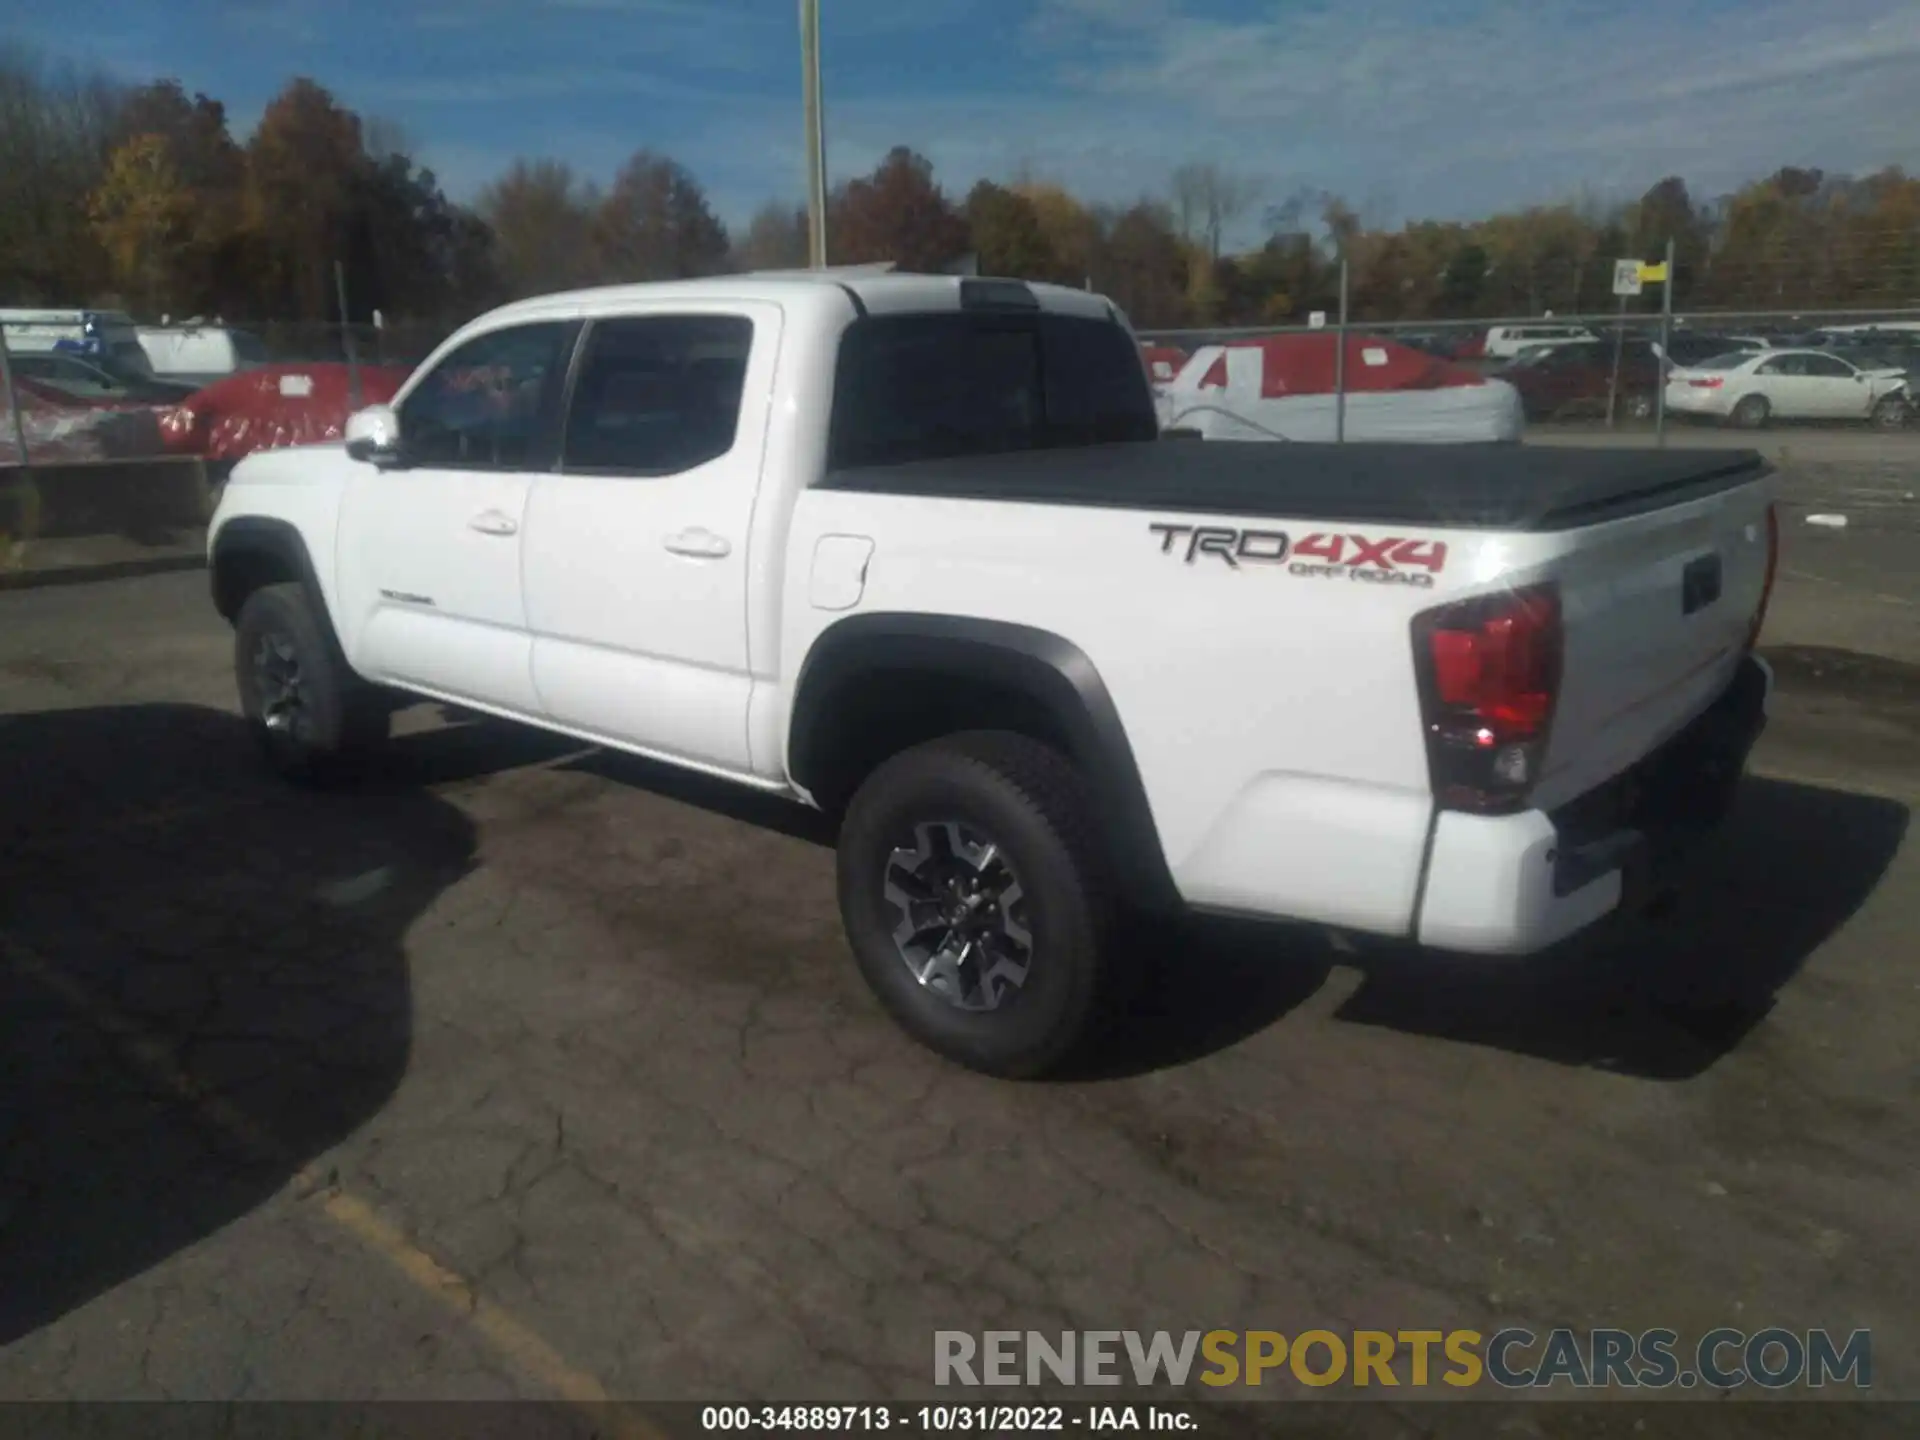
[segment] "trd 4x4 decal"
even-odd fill
[[[1287,564],[1288,573],[1302,577],[1344,577],[1361,582],[1432,588],[1435,576],[1444,570],[1447,557],[1446,543],[1408,537],[1376,537],[1347,533],[1316,532],[1294,543],[1286,532],[1218,526],[1196,526],[1156,523],[1148,527],[1160,540],[1161,554],[1180,554],[1188,565],[1207,554],[1236,569],[1244,563]]]
[[[1273,564],[1285,561],[1290,551],[1289,536],[1282,531],[1248,530],[1217,526],[1190,526],[1155,523],[1148,526],[1151,532],[1161,537],[1161,554],[1183,553],[1186,563],[1193,564],[1199,555],[1213,555],[1235,569],[1245,562]]]
[[[1368,583],[1409,585],[1418,588],[1432,588],[1435,576],[1444,570],[1447,557],[1446,543],[1407,537],[1370,537],[1358,534],[1316,533],[1303,538],[1296,547],[1289,573],[1300,577],[1344,578]]]

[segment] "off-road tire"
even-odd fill
[[[959,733],[903,752],[879,765],[854,794],[840,829],[837,890],[845,929],[863,977],[899,1025],[928,1048],[965,1067],[1003,1078],[1034,1078],[1058,1069],[1086,1045],[1111,994],[1110,938],[1114,905],[1107,863],[1095,830],[1083,778],[1067,758],[1044,744],[1010,732]],[[923,825],[935,826],[953,820],[995,845],[1019,881],[1023,928],[1032,938],[1025,980],[993,1009],[963,1010],[917,979],[893,933],[902,912],[885,894],[895,852]]]
[[[355,676],[346,666],[304,586],[284,582],[255,590],[244,602],[235,623],[235,670],[243,714],[268,764],[284,778],[299,783],[323,783],[345,774],[355,759],[387,737],[391,711],[384,695]],[[291,664],[298,696],[296,712],[289,716],[263,671],[263,646],[281,670]]]

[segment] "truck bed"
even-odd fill
[[[824,489],[926,497],[1281,517],[1299,520],[1426,524],[1434,527],[1533,532],[1562,530],[1614,520],[1736,488],[1766,474],[1765,460],[1754,450],[1526,447],[1504,444],[1462,445],[1161,442],[1029,451],[832,471],[823,479]]]

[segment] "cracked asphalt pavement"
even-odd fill
[[[1907,811],[1920,789],[1920,656],[1911,534],[1869,527],[1815,538],[1794,527],[1771,632],[1784,693],[1733,822],[1675,912],[1538,964],[1456,962],[1294,930],[1208,923],[1135,937],[1155,963],[1147,990],[1086,1074],[1050,1085],[999,1084],[946,1067],[897,1034],[862,988],[838,932],[828,838],[814,816],[636,762],[424,708],[353,790],[319,796],[281,788],[257,768],[232,705],[229,638],[197,573],[0,594],[0,1395],[15,1399],[875,1399],[931,1396],[935,1330],[1590,1326],[1872,1328],[1877,1394],[1920,1398],[1913,1211],[1920,888]]]

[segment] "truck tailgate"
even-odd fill
[[[1548,809],[1612,777],[1683,728],[1725,688],[1748,645],[1769,579],[1773,547],[1770,481],[1758,473],[1748,483],[1694,500],[1567,533],[1567,548],[1556,564],[1564,628],[1562,678],[1543,775],[1533,802]]]

